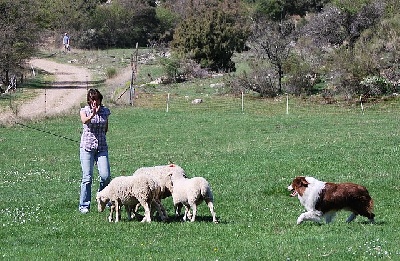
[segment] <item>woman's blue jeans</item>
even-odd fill
[[[107,186],[110,181],[110,168],[108,155],[108,151],[103,151],[99,152],[95,151],[87,151],[84,149],[80,148],[80,159],[82,170],[82,177],[80,194],[79,209],[84,208],[90,208],[91,196],[91,186],[92,184],[94,165],[96,161],[98,169],[100,182],[98,191],[100,191]]]

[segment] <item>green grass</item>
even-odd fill
[[[78,151],[81,126],[78,117],[68,115],[39,122],[0,128],[0,189],[2,197],[0,204],[0,259],[9,260],[53,259],[126,260],[349,260],[399,259],[398,240],[400,218],[398,214],[399,132],[399,102],[395,100],[367,107],[364,116],[357,107],[310,104],[296,100],[290,100],[290,113],[286,115],[284,101],[263,101],[249,99],[245,112],[224,109],[217,106],[189,111],[182,108],[167,113],[161,109],[111,107],[110,130],[108,136],[112,176],[129,175],[138,167],[165,164],[170,160],[182,166],[189,176],[203,176],[210,182],[215,196],[215,207],[220,223],[214,225],[204,202],[199,208],[198,219],[195,223],[170,222],[164,223],[156,221],[149,224],[126,220],[125,212],[121,223],[107,223],[107,213],[98,213],[94,206],[88,215],[81,215],[77,210],[81,172]],[[332,224],[322,225],[311,223],[296,225],[296,220],[303,210],[298,200],[290,197],[286,188],[295,175],[309,175],[327,181],[339,182],[350,181],[365,185],[375,201],[376,224],[366,224],[366,218],[359,217],[351,224],[344,223],[348,212],[341,212]],[[171,218],[173,213],[171,198],[163,202]]]

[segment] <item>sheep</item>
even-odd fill
[[[171,191],[167,188],[166,183],[166,177],[171,174],[177,177],[186,177],[185,170],[184,172],[183,168],[175,164],[167,164],[169,165],[164,165],[148,167],[142,167],[136,170],[132,175],[145,175],[151,178],[160,188],[160,192],[155,200],[160,206],[161,212],[163,212],[159,214],[165,217],[169,217],[166,212],[165,209],[161,203],[161,199],[164,199],[171,196]],[[135,209],[135,213],[136,213],[140,204],[138,204]]]
[[[145,210],[145,215],[141,222],[151,222],[150,211],[150,207],[153,202],[158,211],[161,213],[161,207],[157,201],[153,199],[159,198],[159,194],[161,193],[160,187],[149,177],[142,175],[137,175],[135,176],[122,176],[114,178],[103,190],[97,193],[96,198],[98,205],[98,211],[102,213],[109,202],[111,202],[110,213],[108,218],[109,222],[113,222],[113,214],[115,210],[115,222],[120,221],[120,209],[123,204],[127,211],[129,221],[131,218],[131,211],[139,202]],[[164,221],[165,217],[160,216]]]
[[[175,210],[175,215],[178,216],[180,215],[180,206],[183,204],[185,207],[185,212],[183,217],[183,221],[190,219],[191,223],[195,221],[197,210],[197,206],[204,200],[208,206],[210,210],[212,217],[214,223],[218,223],[214,209],[213,200],[213,194],[210,186],[208,182],[205,178],[201,177],[185,178],[187,177],[180,177],[173,174],[169,174],[166,180],[166,185],[169,191],[171,191]],[[194,213],[190,214],[191,207],[193,212]]]
[[[166,177],[170,174],[172,174],[177,177],[187,177],[183,168],[175,164],[170,164],[168,165],[164,165],[148,167],[142,167],[136,170],[132,175],[137,175],[142,174],[151,176],[153,180],[154,180],[159,183],[160,187],[161,185],[161,190],[160,199],[163,199],[168,197],[171,196],[171,193],[166,186],[165,181],[166,183],[165,177]]]

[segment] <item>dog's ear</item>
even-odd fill
[[[305,178],[301,180],[301,185],[304,187],[308,187],[309,182],[305,179]]]

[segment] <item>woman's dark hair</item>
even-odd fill
[[[102,94],[97,90],[99,89],[89,89],[87,96],[87,101],[88,105],[90,105],[92,101],[96,100],[100,100],[100,105],[102,102],[103,97]]]

